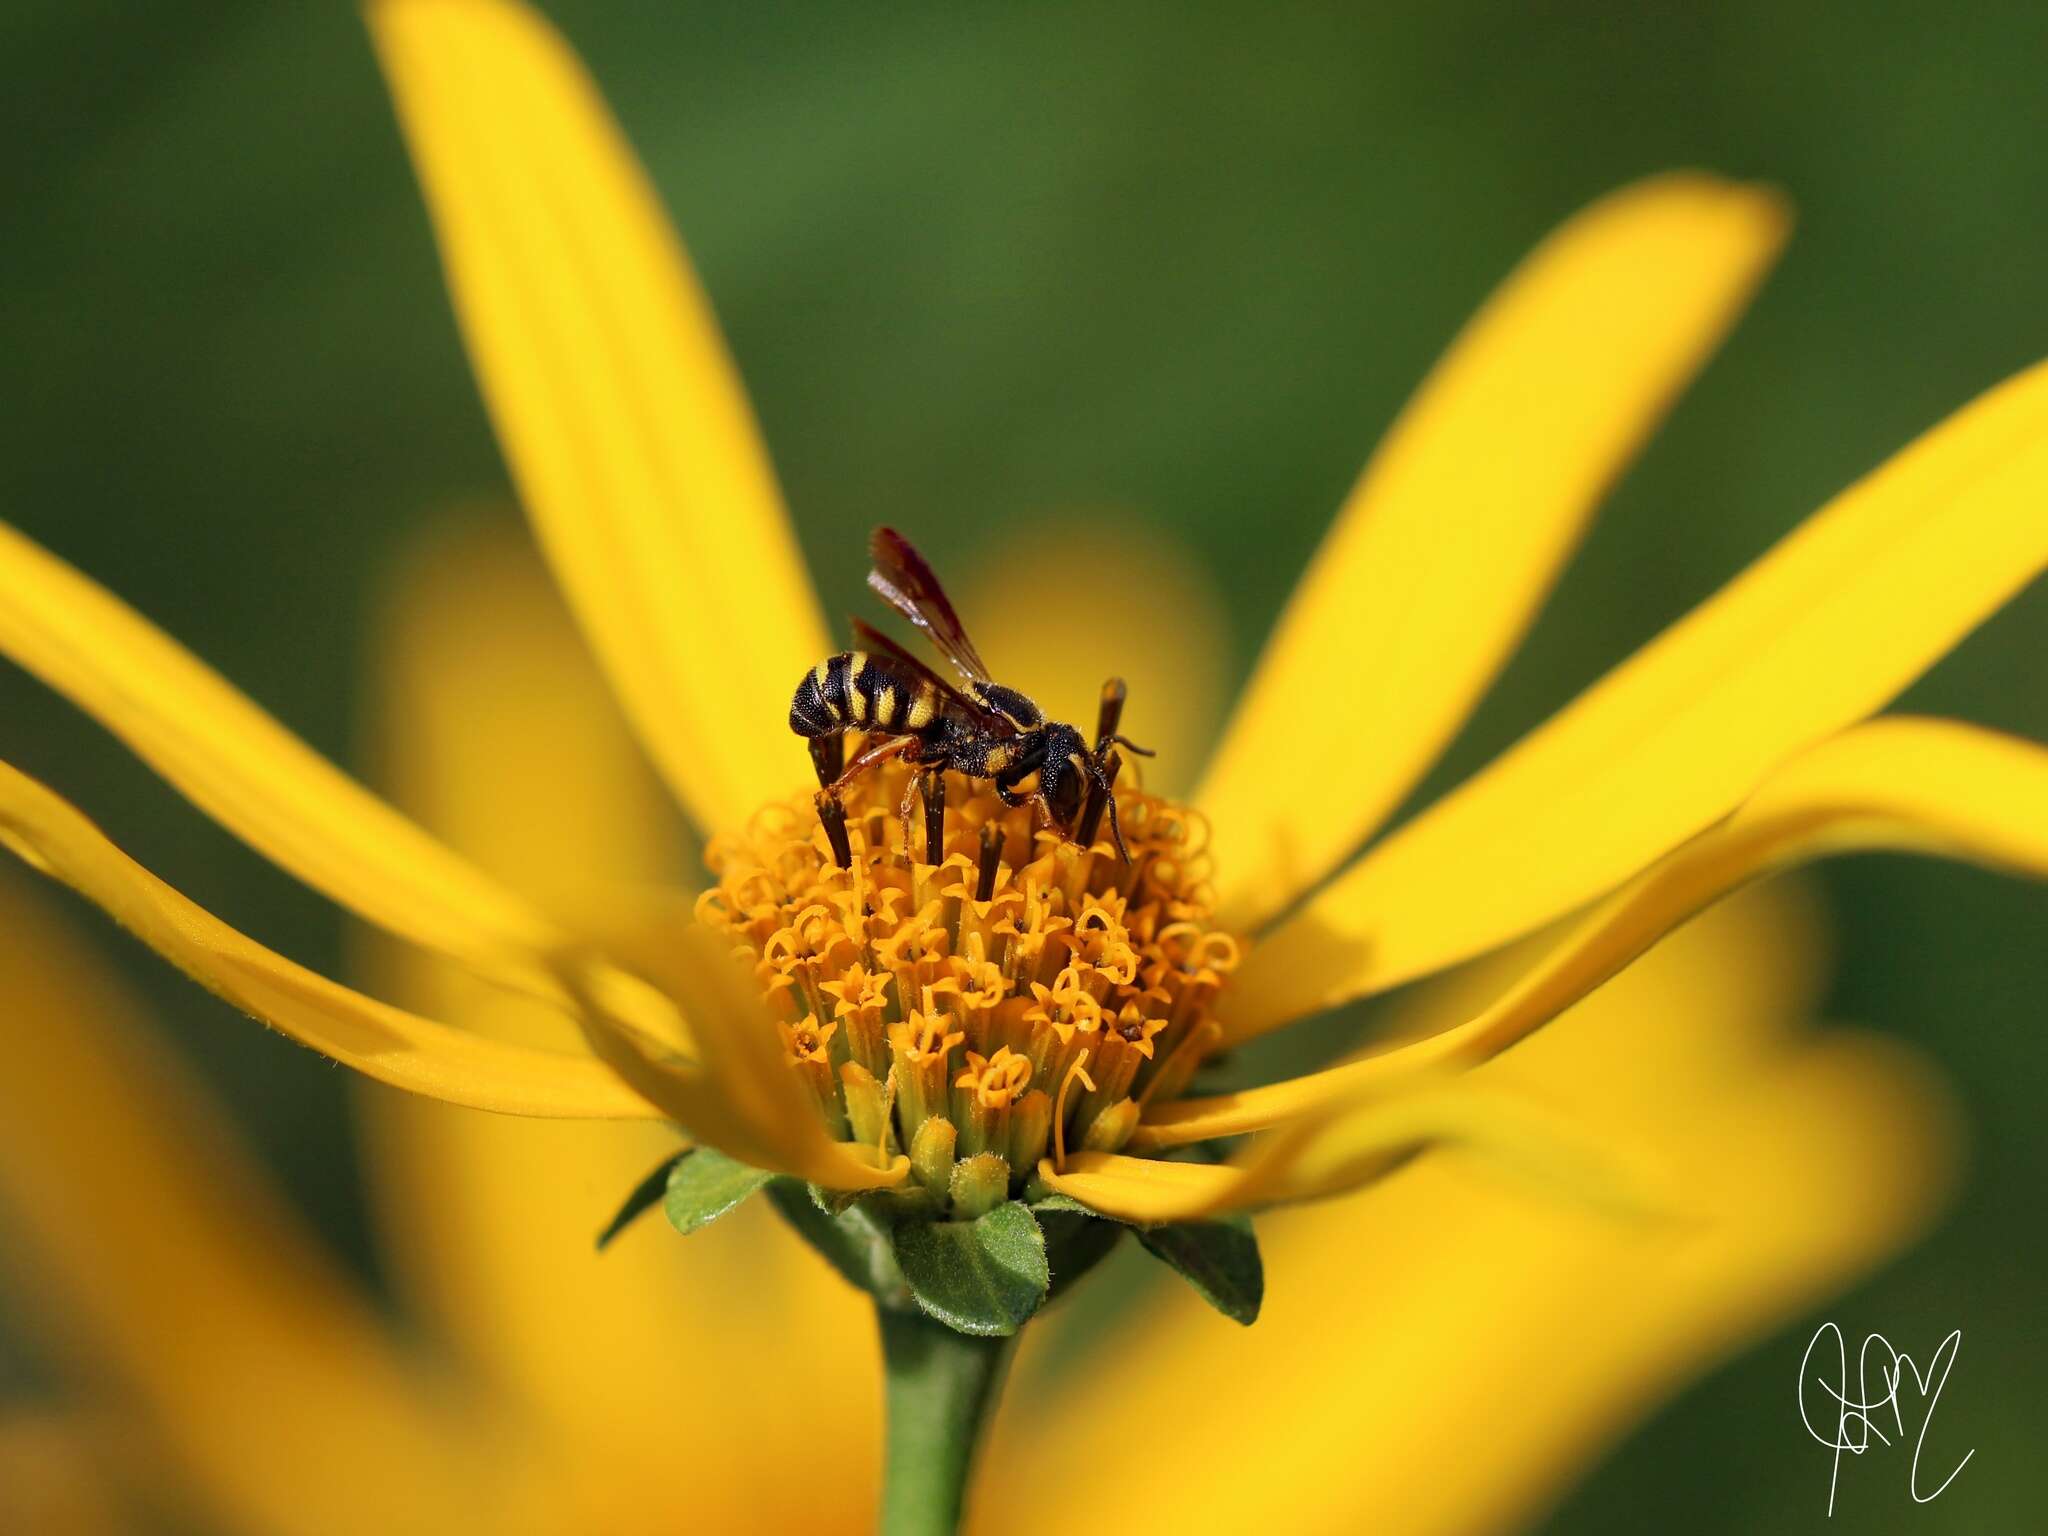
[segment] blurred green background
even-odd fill
[[[926,531],[940,567],[1045,509],[1115,504],[1185,542],[1225,588],[1239,677],[1330,513],[1389,417],[1480,296],[1548,226],[1618,182],[1670,165],[1700,165],[1782,184],[1800,211],[1791,252],[1746,321],[1615,496],[1530,641],[1434,782],[1462,776],[1719,584],[1827,496],[1976,392],[2048,352],[2047,11],[2035,6],[1780,5],[974,6],[563,4],[549,9],[585,53],[680,221],[736,351],[833,609],[853,603],[863,531],[886,518]],[[504,496],[503,474],[459,350],[422,212],[358,20],[347,6],[34,4],[0,16],[0,513],[125,595],[327,752],[351,757],[368,611],[407,530],[449,503]],[[1844,1529],[2021,1530],[2045,1508],[2041,1218],[2048,896],[2012,881],[1900,859],[1866,858],[1827,867],[1843,962],[1830,1010],[1918,1042],[1952,1073],[1975,1125],[1968,1191],[1938,1234],[1893,1269],[1693,1387],[1589,1478],[1546,1529],[1821,1530],[1827,1454],[1799,1432],[1792,1392],[1800,1349],[1821,1315],[1920,1352],[1963,1329],[1939,1436],[1978,1455],[1940,1500],[1913,1506],[1898,1455],[1846,1467]],[[0,753],[62,788],[146,864],[275,946],[322,969],[343,963],[337,914],[219,834],[74,714],[9,669],[0,678]],[[110,940],[326,1232],[375,1280],[339,1075]],[[2048,601],[2016,602],[1903,701],[2048,740]],[[36,1380],[33,1343],[0,1323],[0,1385]]]

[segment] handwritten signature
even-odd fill
[[[1808,1434],[1834,1452],[1827,1513],[1833,1514],[1843,1452],[1860,1456],[1878,1444],[1889,1446],[1894,1441],[1879,1428],[1872,1416],[1888,1408],[1894,1434],[1901,1443],[1907,1435],[1906,1413],[1901,1401],[1901,1387],[1908,1382],[1926,1407],[1913,1442],[1913,1456],[1909,1472],[1909,1493],[1918,1504],[1930,1502],[1944,1491],[1976,1453],[1968,1450],[1939,1485],[1925,1495],[1920,1492],[1920,1461],[1934,1413],[1960,1347],[1961,1329],[1951,1332],[1936,1349],[1924,1373],[1910,1356],[1894,1349],[1882,1334],[1870,1333],[1858,1351],[1855,1396],[1850,1396],[1848,1355],[1843,1333],[1832,1321],[1818,1328],[1801,1360],[1798,1395],[1800,1414]],[[1811,1385],[1827,1396],[1821,1419],[1833,1418],[1832,1432],[1824,1432],[1809,1407],[1808,1394]],[[1830,1378],[1813,1366],[1816,1353],[1830,1335],[1833,1340],[1834,1375]],[[1877,1392],[1872,1396],[1873,1369]]]

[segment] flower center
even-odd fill
[[[1210,925],[1214,901],[1204,822],[1190,809],[1127,784],[1116,791],[1129,864],[1122,862],[1099,822],[1087,847],[1036,827],[1031,806],[1006,807],[986,783],[954,777],[905,845],[898,812],[913,769],[893,762],[855,780],[838,804],[801,797],[763,807],[743,833],[713,839],[706,856],[718,883],[698,900],[697,915],[750,954],[775,1016],[790,1068],[805,1081],[833,1135],[911,1157],[917,1179],[942,1202],[967,1215],[1007,1197],[1049,1155],[1059,1162],[1075,1150],[1117,1151],[1130,1136],[1146,1103],[1178,1095],[1221,1033],[1209,1009],[1240,955],[1237,940]]]

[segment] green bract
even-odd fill
[[[911,1222],[896,1229],[896,1257],[919,1308],[959,1332],[980,1335],[1007,1335],[1015,1332],[1039,1308],[1049,1289],[1051,1276],[1044,1235],[1032,1213],[1020,1202],[1008,1201],[971,1221]]]
[[[1216,1309],[1241,1324],[1256,1320],[1263,1295],[1263,1272],[1255,1235],[1248,1217],[1145,1227],[1113,1220],[1066,1196],[1047,1193],[1028,1203],[1007,1200],[972,1220],[934,1219],[932,1204],[889,1193],[855,1198],[751,1167],[706,1146],[667,1158],[634,1188],[597,1240],[600,1250],[659,1200],[672,1226],[686,1235],[708,1225],[764,1189],[788,1225],[847,1281],[890,1312],[919,1312],[960,1333],[983,1337],[1007,1337],[1109,1254],[1128,1225],[1146,1250],[1187,1280]]]
[[[688,1153],[670,1167],[663,1204],[671,1225],[686,1235],[704,1227],[747,1200],[775,1176],[749,1166],[708,1147],[699,1147]]]

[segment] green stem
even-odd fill
[[[956,1331],[919,1312],[877,1307],[886,1373],[887,1438],[879,1531],[882,1536],[953,1536],[959,1527],[968,1483],[982,1434],[991,1420],[1014,1338],[969,1336]]]

